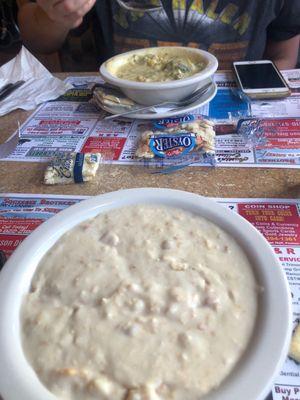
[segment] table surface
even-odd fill
[[[45,167],[45,163],[0,162],[0,193],[12,192],[17,193],[32,193],[86,195],[94,195],[121,189],[140,187],[153,187],[170,188],[189,191],[206,196],[219,197],[281,198],[298,198],[300,194],[300,172],[296,169],[242,168],[231,168],[189,167],[175,173],[167,175],[162,174],[156,175],[150,174],[140,167],[134,166],[102,165],[96,179],[89,183],[83,184],[47,186],[43,184],[43,178]],[[0,143],[4,142],[12,133],[16,131],[18,122],[23,123],[31,112],[18,110],[0,118]],[[68,74],[56,74],[61,78],[65,78]],[[85,74],[72,73],[73,76]],[[97,73],[91,73],[87,75],[94,75]]]

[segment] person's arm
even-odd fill
[[[300,39],[300,34],[287,40],[279,41],[274,41],[270,40],[268,41],[265,53],[265,58],[270,59],[274,62],[279,69],[288,69],[295,68],[297,62],[299,49]]]
[[[22,39],[25,45],[34,51],[41,53],[50,53],[59,49],[63,43],[68,33],[71,29],[75,28],[81,24],[84,15],[93,7],[95,0],[37,0],[37,3],[28,3],[21,7],[18,14],[18,21]]]
[[[290,0],[281,0],[281,7],[278,11],[275,19],[270,24],[267,29],[267,44],[265,52],[265,57],[267,57],[274,61],[279,69],[285,69],[294,68],[297,62],[297,58],[299,49],[300,25],[299,23],[300,19],[300,1]]]

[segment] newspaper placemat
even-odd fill
[[[20,138],[14,152],[4,159],[10,161],[47,162],[58,151],[95,152],[101,152],[108,163],[128,165],[138,163],[134,158],[140,132],[145,129],[147,122],[143,121],[125,119],[121,120],[106,121],[102,119],[106,113],[97,109],[95,105],[89,102],[92,97],[92,90],[95,84],[101,82],[100,77],[69,77],[66,81],[75,87],[56,100],[42,104],[25,122],[20,129]],[[282,71],[293,90],[292,95],[284,100],[262,101],[254,101],[250,104],[239,97],[234,78],[230,72],[215,74],[215,81],[218,87],[217,95],[210,103],[192,113],[205,115],[215,120],[219,127],[218,131],[226,134],[218,135],[216,140],[217,158],[217,166],[226,167],[249,167],[300,168],[300,149],[282,145],[279,152],[275,145],[262,155],[255,147],[246,145],[245,139],[236,133],[235,126],[238,119],[252,115],[260,118],[271,117],[300,117],[300,70]],[[300,126],[297,132],[300,139]],[[192,164],[196,166],[202,164]]]
[[[285,271],[289,283],[293,301],[293,322],[295,326],[300,320],[300,199],[249,199],[219,198],[214,200],[245,218],[251,223],[264,235],[271,245],[280,264]],[[86,198],[85,196],[39,195],[13,194],[1,194],[0,199],[0,249],[8,258],[19,244],[39,225],[62,210]],[[300,365],[288,357],[273,386],[272,392],[267,400],[300,400]]]

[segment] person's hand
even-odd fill
[[[96,0],[37,0],[37,3],[41,9],[45,12],[48,17],[51,20],[68,29],[76,28],[81,24],[84,16],[93,6]]]

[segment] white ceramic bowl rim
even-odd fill
[[[186,47],[171,47],[166,46],[154,48],[133,50],[128,52],[116,55],[103,63],[100,67],[100,74],[104,80],[118,87],[124,87],[132,89],[166,89],[182,87],[197,81],[201,81],[209,77],[215,73],[218,67],[218,62],[216,57],[210,53],[204,50]],[[189,77],[181,79],[164,82],[139,82],[122,79],[110,73],[106,67],[107,63],[111,62],[115,59],[129,56],[130,54],[134,54],[148,50],[165,49],[171,49],[178,49],[178,51],[184,51],[198,54],[204,58],[207,62],[207,66],[201,71]]]
[[[245,251],[252,263],[258,282],[264,286],[264,293],[259,298],[259,310],[253,337],[244,355],[234,370],[219,388],[207,395],[203,400],[263,400],[269,392],[274,379],[286,356],[290,340],[291,326],[291,308],[288,284],[284,273],[277,261],[272,249],[260,233],[249,223],[237,214],[210,200],[191,193],[167,189],[130,189],[105,194],[83,201],[61,212],[37,228],[16,250],[5,265],[0,275],[0,392],[5,400],[58,400],[40,382],[34,372],[25,359],[21,343],[19,313],[23,297],[28,291],[32,277],[41,258],[63,233],[79,223],[98,214],[112,209],[134,204],[158,204],[177,207],[202,215],[218,225],[236,238]]]

